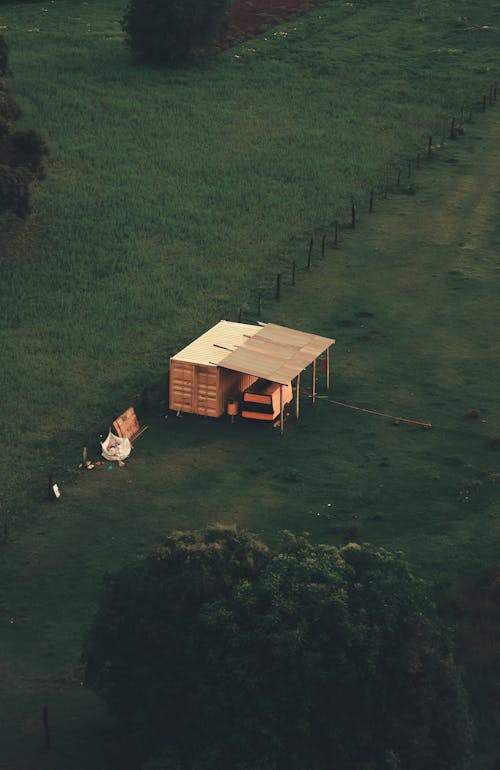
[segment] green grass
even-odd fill
[[[497,34],[472,30],[472,24],[500,25],[500,13],[492,3],[433,3],[432,15],[422,23],[413,3],[325,4],[307,15],[238,48],[173,71],[134,66],[121,43],[121,3],[65,2],[2,7],[0,25],[10,44],[14,83],[25,111],[24,123],[45,133],[52,151],[46,180],[35,190],[33,215],[27,223],[7,222],[0,235],[2,268],[0,326],[2,422],[3,514],[11,519],[10,544],[1,551],[1,711],[6,714],[2,750],[9,767],[65,768],[113,767],[113,728],[96,699],[80,686],[79,653],[103,572],[141,555],[170,528],[200,526],[215,519],[235,521],[270,538],[284,527],[336,542],[358,538],[404,551],[415,570],[439,583],[444,593],[475,577],[483,566],[496,564],[500,508],[495,478],[499,454],[489,443],[497,433],[498,327],[497,255],[500,232],[496,219],[499,119],[477,114],[498,73]],[[265,427],[205,419],[153,416],[126,469],[77,474],[81,452],[146,385],[161,387],[169,356],[222,317],[256,320],[257,294],[264,294],[264,319],[335,337],[333,398],[391,414],[432,420],[431,432],[319,402],[314,409],[305,402],[299,424],[290,423],[283,439]],[[499,674],[481,627],[464,615],[459,653],[466,665],[479,725],[477,770],[491,770],[500,715],[493,695],[478,684]],[[458,116],[473,105],[474,121],[456,144],[446,139],[453,113]],[[42,753],[40,709],[49,704],[54,747],[49,757]],[[430,133],[437,149],[433,160],[407,177],[407,160],[423,152]],[[64,494],[56,506],[43,500],[49,470],[54,469]],[[359,230],[349,232],[351,194],[358,200]],[[315,237],[313,274],[304,272],[308,240]],[[282,301],[272,299],[276,272],[285,274]],[[333,249],[334,221],[341,222],[341,249]],[[375,213],[367,215],[369,188],[376,188]],[[296,288],[289,286],[293,259],[300,265]],[[326,259],[319,260],[318,241],[327,235]],[[462,417],[472,407],[481,413],[477,422]],[[468,499],[463,490],[476,480],[481,483]]]

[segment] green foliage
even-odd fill
[[[48,154],[48,148],[45,140],[40,133],[32,129],[16,131],[12,134],[10,142],[11,146],[11,162],[14,167],[22,167],[26,168],[39,179],[43,179],[45,174],[43,164],[44,157]]]
[[[143,562],[114,575],[107,580],[84,653],[87,684],[105,699],[111,711],[120,718],[144,756],[156,756],[147,768],[254,770],[327,770],[333,766],[338,770],[387,770],[398,767],[410,770],[458,770],[467,767],[470,753],[470,724],[464,691],[453,660],[450,634],[438,618],[426,586],[412,575],[405,563],[385,550],[351,544],[341,550],[285,534],[281,549],[271,552],[251,534],[231,528],[210,527],[204,532],[177,533]]]
[[[0,214],[3,212],[10,212],[21,218],[25,218],[30,213],[30,201],[29,188],[30,176],[24,169],[16,169],[6,165],[0,165]]]
[[[21,117],[22,111],[17,101],[10,83],[6,78],[0,78],[0,117],[8,123],[11,124],[15,123]]]
[[[131,0],[121,24],[127,36],[127,43],[134,54],[147,61],[157,63],[165,62],[172,63],[186,58],[192,50],[193,46],[206,42],[221,26],[224,18],[225,0]]]
[[[8,57],[9,49],[4,37],[0,35],[0,76],[4,76],[7,72],[8,64]]]
[[[44,179],[43,159],[48,153],[48,147],[40,133],[32,129],[20,130],[13,130],[22,113],[9,81],[4,78],[0,78],[0,215],[5,212],[11,212],[21,218],[26,218],[30,211],[30,184],[34,178]],[[1,65],[1,37],[0,39],[0,67]]]

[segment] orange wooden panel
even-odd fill
[[[134,408],[130,407],[113,422],[113,426],[120,437],[125,437],[131,439],[140,431],[140,426]]]
[[[271,395],[267,394],[260,394],[256,393],[246,392],[243,397],[244,402],[250,402],[267,404],[271,404],[272,400]]]
[[[242,410],[242,416],[246,418],[267,421],[271,421],[276,419],[276,415],[253,412]]]

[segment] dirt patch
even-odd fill
[[[234,46],[243,40],[257,36],[268,29],[279,25],[289,19],[299,16],[309,9],[324,2],[324,0],[279,0],[237,0],[227,9],[225,30],[218,39],[214,40],[213,45],[214,50],[225,50]]]

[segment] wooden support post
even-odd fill
[[[278,273],[276,277],[276,291],[275,296],[276,300],[279,300],[281,295],[281,273]]]
[[[329,348],[327,348],[326,353],[326,385],[328,391],[330,387],[330,353]]]
[[[493,86],[490,86],[489,93],[489,104],[492,105],[493,103]]]
[[[308,254],[307,265],[307,269],[310,273],[312,266],[312,256],[313,242],[313,238],[311,238],[309,243]]]
[[[294,260],[292,264],[292,278],[291,280],[292,286],[295,286],[296,282],[296,261]]]
[[[300,419],[299,418],[299,413],[300,409],[299,405],[300,393],[300,371],[297,376],[296,383],[296,420]]]
[[[334,243],[335,247],[338,247],[338,222],[336,219],[335,224],[335,230]]]
[[[314,405],[316,398],[316,359],[314,359],[313,363],[312,384],[312,401]]]
[[[325,256],[325,246],[326,236],[324,235],[322,236],[321,245],[321,258],[323,259]]]
[[[433,140],[432,136],[429,136],[428,140],[427,151],[427,155],[430,157],[432,154],[432,140]]]
[[[356,225],[356,208],[354,198],[352,199],[351,210],[351,223],[352,229],[355,229]]]
[[[482,108],[484,112],[486,109],[486,95],[483,95]]]
[[[373,187],[370,191],[369,204],[369,213],[371,213],[373,212],[374,192]]]
[[[451,121],[449,137],[451,140],[455,140],[457,137],[456,129],[455,128],[455,124],[456,120],[454,116],[453,116]]]
[[[51,748],[51,742],[50,737],[49,726],[48,709],[45,705],[42,710],[42,717],[44,736],[44,748],[48,750]]]
[[[238,323],[241,323],[242,321],[242,311],[243,313],[241,306],[239,309],[238,319]]]
[[[282,436],[284,431],[283,410],[283,386],[284,385],[280,384],[280,432]]]

